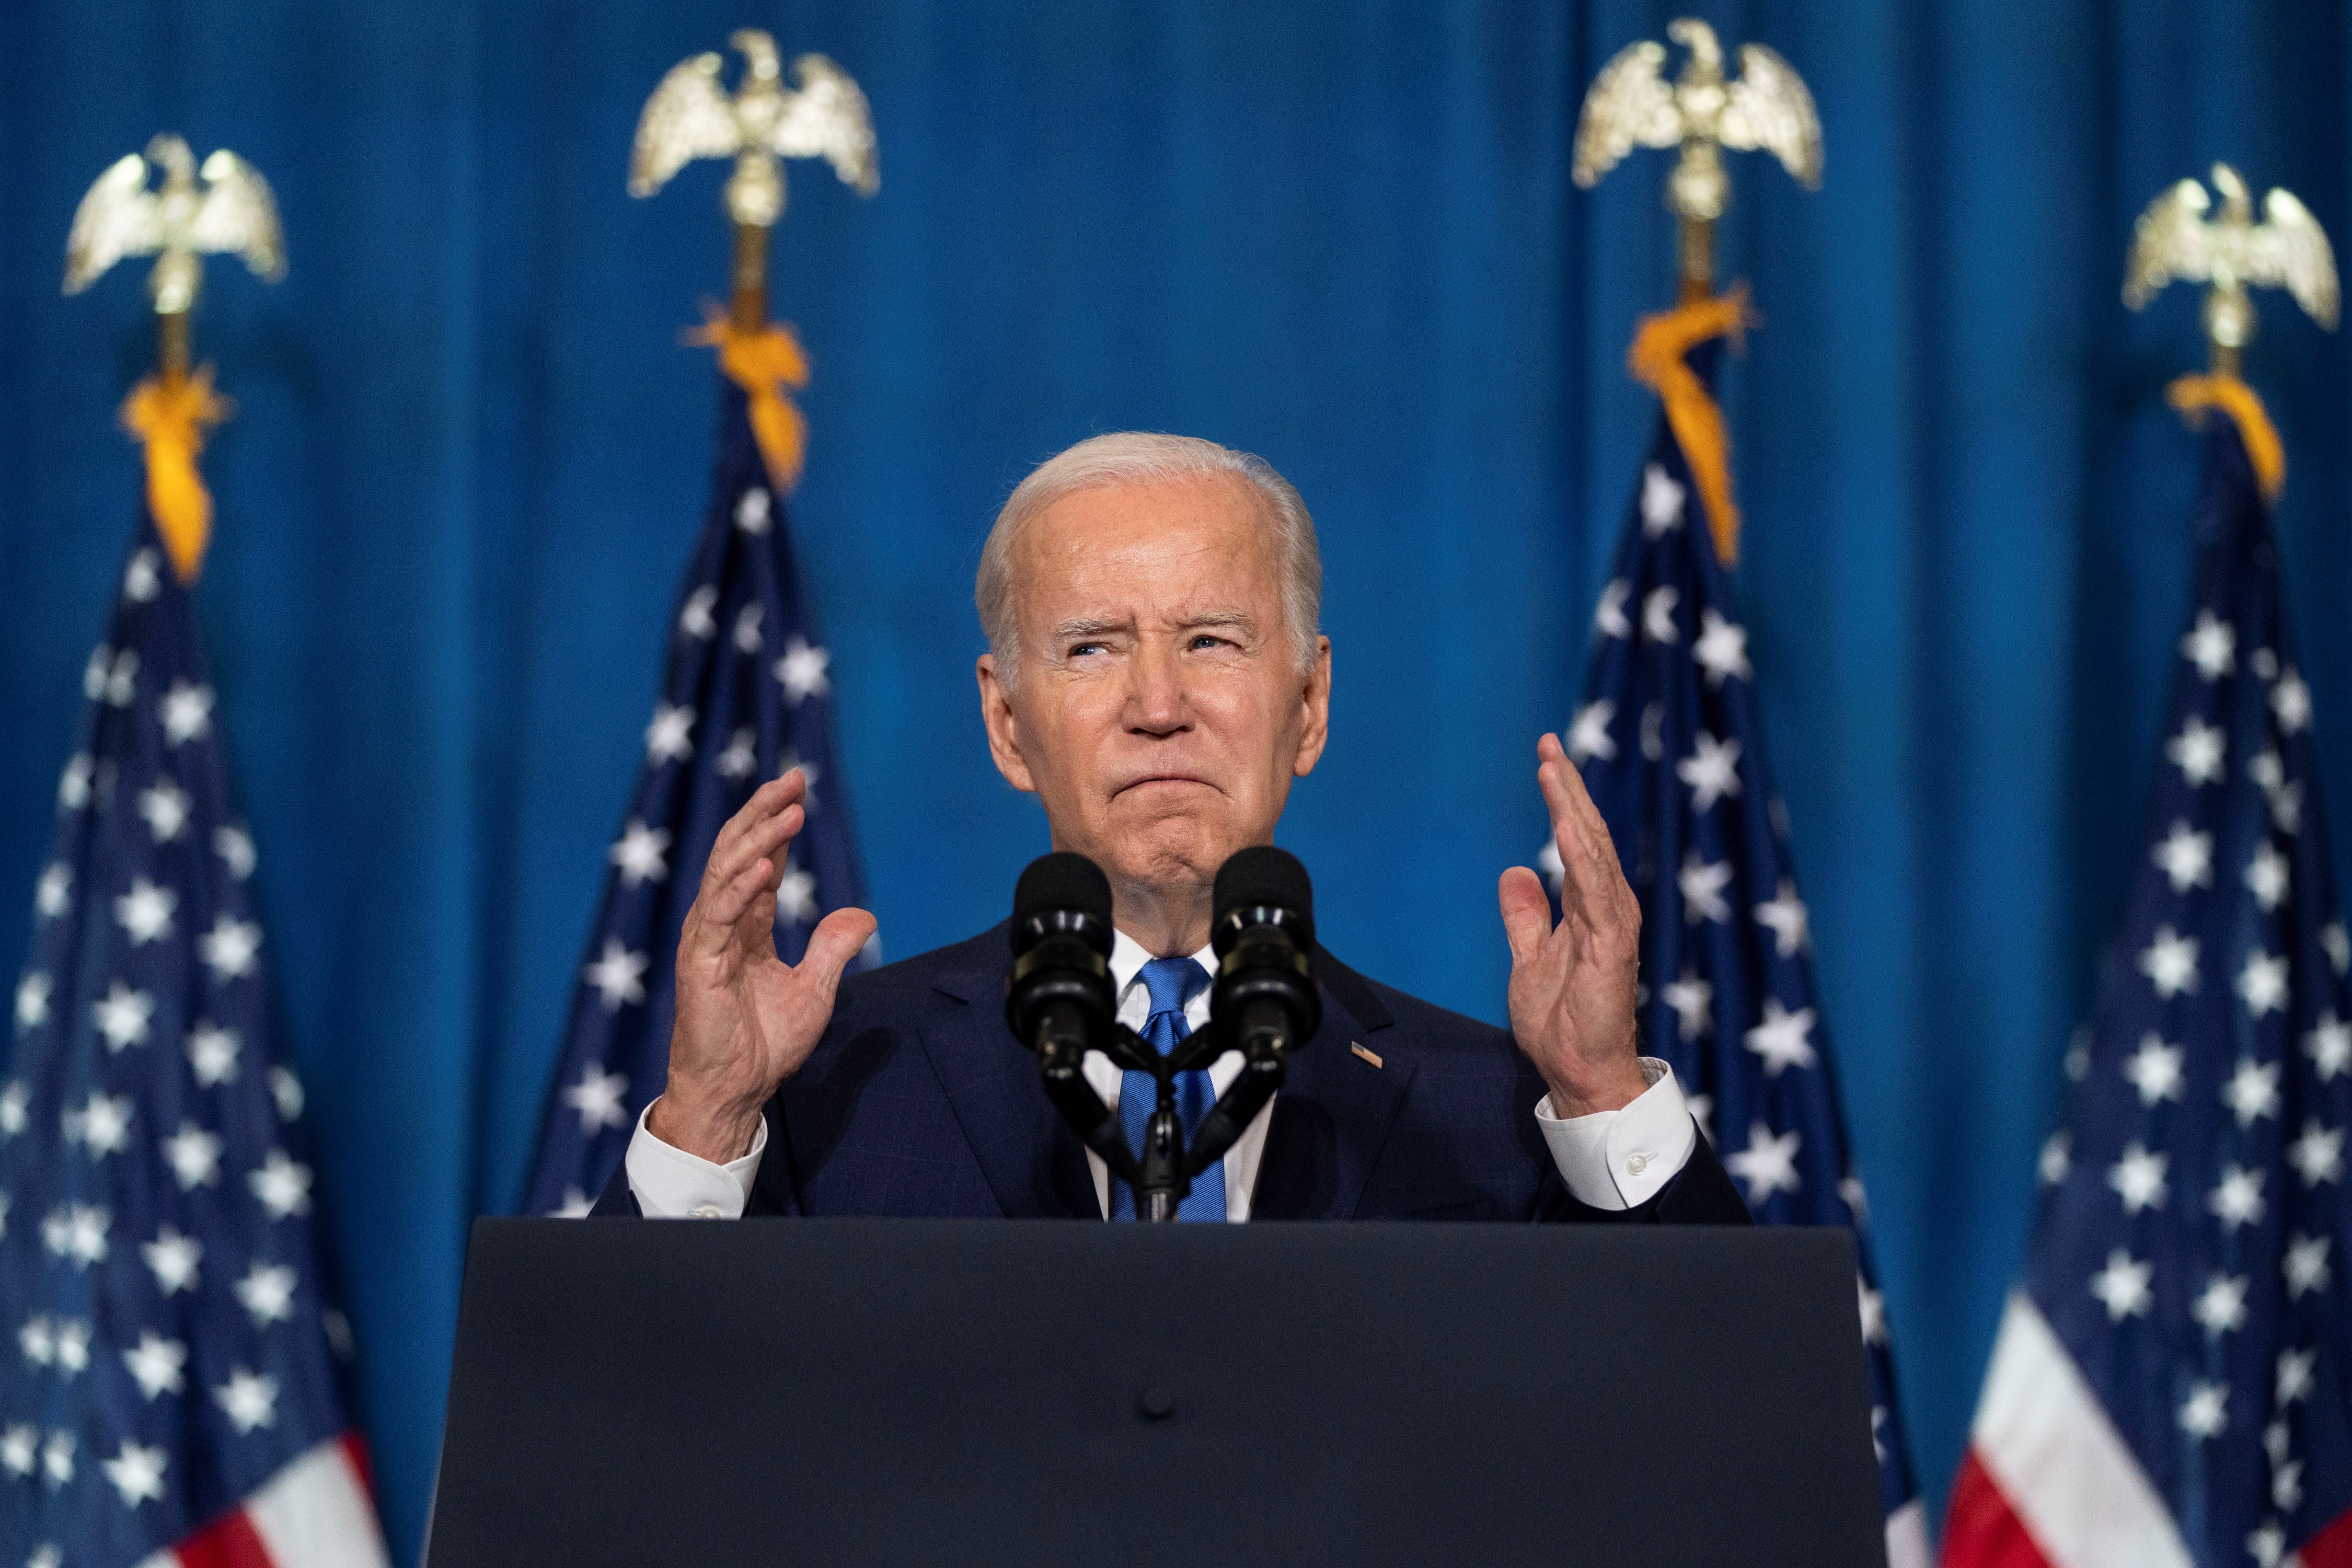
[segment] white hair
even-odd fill
[[[1083,440],[1041,464],[1018,485],[1001,509],[982,551],[975,584],[975,604],[994,659],[998,679],[1010,690],[1015,682],[1021,647],[1011,559],[1023,530],[1056,502],[1080,491],[1108,488],[1141,488],[1201,477],[1229,476],[1248,486],[1258,501],[1260,515],[1272,533],[1282,570],[1282,602],[1285,622],[1302,671],[1313,662],[1318,626],[1321,579],[1320,556],[1312,519],[1296,489],[1263,458],[1201,438],[1150,432],[1117,432]]]

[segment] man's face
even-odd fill
[[[1312,771],[1327,738],[1329,642],[1320,637],[1305,670],[1282,611],[1282,563],[1252,489],[1238,479],[1215,475],[1145,488],[1100,488],[1066,496],[1033,521],[1017,542],[1012,563],[1021,662],[1015,691],[1007,692],[988,656],[978,671],[993,759],[1013,786],[1040,795],[1056,848],[1087,854],[1119,886],[1160,889],[1206,885],[1234,850],[1270,842],[1292,779]]]

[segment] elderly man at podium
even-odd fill
[[[1332,645],[1317,632],[1321,566],[1311,519],[1295,489],[1262,460],[1198,438],[1118,433],[1086,440],[1039,466],[1008,498],[983,548],[975,595],[990,650],[976,664],[982,723],[998,770],[1043,802],[1054,847],[1092,858],[1112,886],[1118,1017],[1163,1050],[1208,1020],[1213,879],[1229,855],[1272,840],[1292,781],[1312,771],[1328,738]],[[806,784],[796,770],[762,787],[719,835],[682,932],[667,1087],[648,1108],[596,1214],[718,1218],[742,1215],[1132,1217],[1134,1196],[1060,1120],[1003,1013],[1011,957],[1005,929],[844,980],[843,971],[877,923],[865,910],[838,910],[820,923],[797,967],[780,961],[771,919]],[[1323,1024],[1292,1057],[1283,1089],[1181,1203],[1181,1219],[1377,1218],[1747,1223],[1746,1207],[1697,1128],[1670,1068],[1636,1048],[1640,913],[1603,823],[1556,736],[1538,741],[1537,774],[1565,874],[1559,921],[1534,871],[1508,869],[1498,885],[1501,922],[1512,956],[1507,1033],[1362,977],[1318,948]],[[1150,1080],[1089,1055],[1087,1080],[1137,1128]],[[1190,1086],[1201,1110],[1242,1068],[1229,1052]]]

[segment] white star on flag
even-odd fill
[[[183,1121],[174,1135],[162,1141],[161,1147],[182,1191],[192,1191],[198,1186],[216,1184],[223,1140],[191,1121]]]
[[[1797,1192],[1801,1184],[1793,1161],[1802,1140],[1795,1130],[1775,1137],[1762,1121],[1752,1122],[1748,1147],[1726,1156],[1722,1162],[1728,1172],[1747,1184],[1748,1204],[1752,1207],[1767,1201],[1776,1191]]]
[[[2167,874],[2175,892],[2185,892],[2193,887],[2211,887],[2212,835],[2196,830],[2185,820],[2176,820],[2167,837],[2156,846],[2151,853],[2152,861]]]
[[[2267,1210],[2263,1190],[2266,1173],[2260,1169],[2248,1170],[2234,1163],[2225,1164],[2221,1181],[2208,1196],[2207,1209],[2221,1221],[2225,1230],[2233,1232],[2242,1226],[2258,1223]]]
[[[268,1071],[268,1086],[281,1120],[290,1123],[300,1117],[305,1103],[300,1082],[291,1069],[282,1065],[275,1065]]]
[[[1679,1037],[1685,1041],[1693,1040],[1710,1029],[1713,990],[1712,984],[1685,971],[1679,978],[1661,987],[1661,997],[1677,1016]]]
[[[2153,1301],[2149,1285],[2153,1272],[2153,1263],[2134,1260],[2123,1247],[2112,1250],[2105,1268],[2091,1279],[2091,1292],[2105,1306],[2112,1322],[2121,1322],[2126,1317],[2146,1316]]]
[[[1632,628],[1624,611],[1631,591],[1629,583],[1621,578],[1612,580],[1604,586],[1596,606],[1594,624],[1596,634],[1621,640],[1629,636]]]
[[[49,975],[34,970],[21,976],[15,995],[15,1017],[17,1033],[22,1034],[44,1025],[49,1016],[49,1001],[53,987]]]
[[[2312,709],[2308,687],[2291,666],[2282,674],[2270,695],[2270,703],[2281,731],[2289,737],[2296,734],[2310,724]]]
[[[2249,1277],[2210,1273],[2207,1285],[2192,1304],[2191,1314],[2211,1340],[2242,1328],[2247,1316],[2246,1296],[2250,1282]]]
[[[268,1323],[291,1320],[296,1273],[291,1268],[256,1261],[247,1275],[233,1286],[238,1300],[251,1315],[257,1329],[266,1329]]]
[[[1688,852],[1676,881],[1685,906],[1685,921],[1692,924],[1703,920],[1717,922],[1728,921],[1731,910],[1723,893],[1735,869],[1729,861],[1705,863],[1695,849]]]
[[[815,895],[815,878],[804,869],[787,862],[779,882],[776,902],[776,917],[778,921],[793,923],[807,923],[814,921],[819,911]]]
[[[1674,615],[1679,601],[1679,591],[1672,585],[1661,585],[1644,597],[1643,611],[1643,634],[1650,641],[1660,644],[1671,644],[1679,641],[1679,628]]]
[[[292,1160],[283,1150],[272,1149],[262,1166],[247,1173],[247,1186],[275,1221],[309,1214],[310,1208],[310,1191],[313,1176],[308,1166]]]
[[[697,714],[691,706],[675,706],[657,702],[656,712],[646,731],[646,743],[648,763],[658,763],[683,759],[690,755],[692,751],[690,733]]]
[[[2288,1160],[2297,1170],[2306,1187],[2315,1187],[2323,1183],[2340,1183],[2344,1168],[2343,1151],[2345,1136],[2343,1129],[2326,1129],[2315,1118],[2306,1120],[2303,1133],[2287,1150]]]
[[[2138,966],[2151,980],[2159,998],[2168,998],[2185,993],[2193,994],[2198,988],[2198,939],[2179,935],[2168,923],[2158,928],[2149,946],[2139,954]]]
[[[55,1339],[55,1363],[58,1370],[70,1378],[88,1369],[89,1351],[92,1336],[90,1324],[85,1320],[67,1320],[58,1323]]]
[[[103,699],[110,705],[120,708],[130,706],[135,697],[137,675],[141,667],[141,659],[136,650],[125,648],[114,656],[111,668],[105,675],[102,683]]]
[[[86,806],[90,800],[93,773],[93,760],[88,753],[78,753],[71,758],[61,773],[58,795],[59,805],[66,810],[79,811]]]
[[[156,1278],[158,1288],[166,1298],[183,1289],[194,1291],[199,1282],[199,1264],[204,1251],[199,1240],[182,1235],[167,1223],[160,1227],[155,1241],[141,1244],[142,1256]]]
[[[0,1469],[16,1478],[29,1478],[37,1468],[39,1434],[37,1428],[27,1423],[17,1423],[0,1431]]]
[[[581,1081],[562,1090],[562,1100],[578,1113],[583,1136],[593,1137],[603,1128],[623,1126],[626,1120],[623,1103],[628,1082],[621,1073],[604,1073],[596,1063],[584,1064]]]
[[[2124,1061],[2122,1071],[2126,1079],[2136,1087],[2144,1107],[2153,1107],[2160,1099],[2181,1100],[2185,1047],[2166,1043],[2153,1032],[2145,1035],[2137,1051]]]
[[[2274,912],[2284,900],[2290,882],[2290,862],[2266,839],[2255,850],[2243,875],[2244,885],[2254,894],[2263,912]]]
[[[38,918],[45,921],[63,915],[70,906],[72,878],[71,868],[62,862],[55,862],[46,868],[37,886],[36,909]]]
[[[189,1031],[185,1047],[195,1082],[201,1088],[211,1088],[236,1080],[241,1041],[236,1032],[200,1019]]]
[[[55,1336],[51,1321],[45,1316],[34,1314],[19,1328],[17,1336],[21,1353],[27,1363],[37,1367],[47,1367],[55,1363]]]
[[[1683,521],[1685,488],[1671,477],[1661,465],[1653,462],[1645,468],[1640,503],[1644,538],[1655,539],[1680,526]]]
[[[729,744],[713,762],[714,770],[720,777],[732,780],[748,777],[756,768],[756,731],[749,725],[735,731]]]
[[[1565,750],[1571,763],[1579,765],[1590,759],[1613,760],[1617,754],[1617,746],[1609,731],[1615,714],[1615,704],[1611,700],[1601,699],[1579,707],[1570,729]]]
[[[1719,689],[1727,679],[1751,679],[1752,671],[1746,651],[1747,634],[1744,627],[1728,620],[1711,605],[1701,610],[1701,634],[1693,645],[1693,656],[1704,670],[1709,689]]]
[[[1782,877],[1776,898],[1754,906],[1756,921],[1775,932],[1775,950],[1780,958],[1790,958],[1810,947],[1809,916],[1807,908],[1798,896],[1792,879]]]
[[[160,1500],[163,1494],[163,1478],[166,1463],[165,1450],[161,1447],[142,1447],[126,1438],[121,1442],[116,1458],[103,1461],[101,1467],[109,1481],[116,1488],[125,1507],[134,1508],[142,1501]]]
[[[53,1429],[43,1445],[42,1466],[45,1480],[54,1489],[71,1483],[76,1472],[74,1456],[76,1442],[73,1433]],[[53,1547],[47,1568],[58,1568],[58,1561]],[[29,1558],[26,1568],[33,1568]]]
[[[92,1005],[92,1016],[99,1032],[105,1037],[110,1052],[117,1053],[134,1045],[143,1046],[147,1041],[155,1007],[154,997],[149,993],[133,989],[120,981],[112,982],[107,996]]]
[[[735,525],[744,533],[756,537],[766,533],[771,524],[772,497],[764,488],[754,487],[746,490],[739,501],[734,513]]]
[[[22,1082],[10,1082],[0,1093],[0,1142],[22,1132],[26,1123],[30,1092]]]
[[[278,1380],[272,1376],[257,1374],[241,1366],[234,1368],[228,1382],[213,1389],[214,1397],[239,1435],[247,1435],[257,1429],[275,1426],[275,1403],[278,1391]]]
[[[134,878],[131,890],[114,900],[116,918],[134,948],[170,936],[179,897],[172,889],[156,885],[142,877]]]
[[[2322,929],[2320,935],[2321,943],[2327,954],[2332,966],[2339,976],[2352,971],[2352,933],[2348,933],[2343,921],[2339,920],[2330,922]]]
[[[2289,1348],[2281,1351],[2277,1359],[2275,1372],[2274,1402],[2281,1409],[2309,1397],[2315,1386],[2315,1372],[2317,1352]]]
[[[2286,1002],[2289,974],[2288,961],[2284,955],[2273,956],[2256,949],[2250,951],[2235,986],[2251,1016],[2258,1021],[2271,1011],[2284,1011]]]
[[[2224,1409],[2227,1394],[2226,1386],[2200,1380],[2194,1384],[2190,1394],[2179,1409],[2179,1423],[2181,1430],[2192,1437],[2202,1439],[2218,1436],[2226,1426]]]
[[[2352,1024],[2338,1020],[2331,1008],[2322,1012],[2315,1021],[2315,1026],[2305,1037],[2304,1049],[2313,1061],[2318,1077],[2324,1084],[2352,1067]]]
[[[2165,742],[2165,757],[2179,767],[2186,782],[2193,787],[2219,782],[2223,777],[2225,736],[2220,729],[2209,726],[2195,715],[2188,715],[2179,734]]]
[[[2306,1293],[2325,1289],[2331,1281],[2327,1257],[2330,1242],[2327,1237],[2314,1237],[2297,1235],[2290,1241],[2283,1268],[2290,1300],[2298,1300]]]
[[[755,601],[743,605],[739,612],[732,633],[732,642],[739,651],[748,656],[760,653],[763,641],[761,626],[765,607]]]
[[[168,777],[160,777],[152,787],[142,793],[138,801],[138,815],[148,824],[153,841],[159,845],[175,840],[184,830],[193,805],[192,798]]]
[[[152,601],[159,591],[158,554],[153,549],[142,549],[134,552],[126,566],[122,584],[122,595],[135,602],[143,603]]]
[[[1786,1067],[1812,1068],[1818,1057],[1808,1037],[1817,1017],[1814,1008],[1803,1008],[1790,1013],[1775,996],[1763,999],[1763,1022],[1745,1033],[1744,1046],[1761,1058],[1766,1076],[1775,1079]]]
[[[80,1143],[93,1160],[119,1152],[128,1146],[128,1133],[133,1105],[129,1096],[110,1097],[93,1089],[81,1110],[66,1112],[64,1131],[68,1142]]]
[[[152,1402],[164,1393],[181,1394],[184,1384],[182,1371],[189,1355],[184,1342],[165,1339],[151,1331],[142,1331],[138,1346],[122,1352],[122,1359],[146,1401]]]
[[[1721,797],[1738,795],[1742,786],[1736,768],[1741,747],[1737,740],[1720,741],[1703,729],[1694,732],[1694,753],[1676,763],[1676,776],[1693,790],[1693,809],[1700,814],[1708,810]]]
[[[1884,1344],[1887,1339],[1881,1293],[1871,1289],[1867,1281],[1858,1274],[1856,1279],[1862,1337],[1866,1344]]]
[[[212,928],[198,942],[201,960],[212,970],[216,984],[253,974],[262,936],[257,921],[240,921],[225,912],[217,916]]]
[[[2108,1171],[2107,1183],[2119,1194],[2126,1215],[2136,1215],[2152,1207],[2163,1207],[2168,1196],[2167,1175],[2169,1156],[2160,1152],[2152,1152],[2136,1141],[2126,1147],[2120,1160]]]
[[[2045,1142],[2038,1161],[2038,1171],[2043,1185],[2055,1186],[2063,1183],[2072,1171],[2072,1136],[2066,1129],[2061,1128],[2052,1133]]]
[[[191,741],[203,739],[209,733],[215,696],[211,687],[176,679],[159,706],[166,747],[176,748]]]
[[[782,686],[788,702],[796,708],[809,696],[827,697],[830,693],[828,649],[811,646],[796,634],[788,637],[784,652],[773,665],[773,675]]]
[[[2193,629],[2182,638],[2181,650],[2209,682],[2231,672],[2234,667],[2234,631],[2231,624],[2217,619],[2210,611],[2200,609]]]
[[[2241,1130],[2247,1129],[2258,1119],[2277,1117],[2280,1108],[2280,1079],[2283,1065],[2276,1063],[2264,1064],[2251,1057],[2242,1058],[2221,1091],[2221,1099],[2233,1113]]]
[[[606,1012],[617,1012],[622,1005],[644,1003],[646,994],[642,978],[650,964],[649,953],[628,951],[619,938],[608,937],[600,957],[583,971],[586,979],[596,988]]]
[[[567,1187],[561,1204],[551,1217],[562,1218],[585,1218],[593,1212],[593,1201],[577,1185]]]
[[[712,614],[719,601],[719,591],[714,585],[705,584],[695,589],[682,607],[679,617],[679,629],[687,635],[699,640],[708,640],[716,634],[716,623]]]
[[[668,869],[665,857],[673,837],[667,829],[653,827],[633,816],[627,822],[622,837],[612,846],[607,859],[619,870],[624,887],[634,889],[648,881],[665,881]]]
[[[214,847],[234,879],[242,882],[250,877],[257,864],[256,849],[249,834],[238,827],[226,825],[215,829]]]

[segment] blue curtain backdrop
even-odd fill
[[[215,261],[195,332],[240,411],[206,454],[220,521],[199,599],[249,818],[279,1002],[321,1126],[324,1194],[351,1286],[363,1406],[397,1553],[415,1548],[434,1461],[467,1221],[516,1200],[583,934],[656,690],[667,606],[703,504],[717,403],[712,363],[677,337],[727,276],[714,164],[638,203],[622,184],[635,112],[664,68],[751,21],[853,71],[874,102],[884,183],[871,204],[796,164],[773,292],[814,356],[812,461],[793,517],[832,643],[846,759],[886,944],[904,955],[992,923],[1043,827],[989,767],[974,710],[970,572],[992,508],[1030,464],[1089,432],[1132,426],[1194,432],[1263,453],[1297,481],[1322,525],[1338,671],[1333,749],[1295,797],[1285,837],[1315,869],[1331,944],[1370,972],[1474,1015],[1500,1017],[1506,963],[1492,887],[1540,837],[1531,745],[1580,690],[1587,624],[1654,407],[1621,368],[1636,314],[1666,301],[1671,258],[1657,153],[1576,193],[1568,157],[1580,91],[1610,54],[1677,14],[1662,5],[719,0],[636,5],[15,0],[0,19],[0,954],[21,954],[57,778],[130,526],[140,469],[113,414],[152,352],[139,263],[61,300],[61,244],[77,199],[103,165],[166,127],[252,158],[283,204],[292,274],[275,289]],[[1767,324],[1726,377],[1748,531],[1738,585],[1814,926],[1926,1484],[1938,1496],[1957,1460],[2002,1290],[2019,1264],[2063,1050],[2135,856],[2185,585],[2194,443],[2162,405],[2163,384],[2202,359],[2190,290],[2132,317],[2116,298],[2132,216],[2164,184],[2221,159],[2301,194],[2341,244],[2352,240],[2347,17],[2340,4],[1778,3],[1696,5],[1732,42],[1769,41],[1813,84],[1828,138],[1822,194],[1741,157],[1725,271],[1752,279]],[[2352,810],[2351,451],[2345,347],[2269,294],[2248,374],[2272,403],[2292,459],[2279,524],[2339,831]]]

